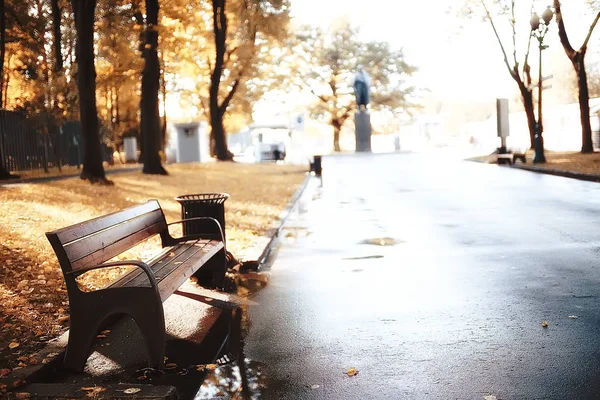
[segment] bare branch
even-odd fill
[[[586,48],[591,36],[594,29],[597,23],[600,18],[600,11],[596,16],[594,21],[591,26],[589,30],[586,38],[582,46],[582,48]]]
[[[512,0],[511,5],[511,19],[512,33],[513,49],[513,53],[514,65],[518,68],[517,54],[516,43],[516,29],[515,8],[515,0]]]
[[[518,79],[515,77],[515,73],[514,71],[509,64],[507,54],[500,38],[498,32],[494,23],[491,15],[486,5],[484,0],[479,0],[482,5],[486,13],[486,16],[490,22],[491,25],[493,29],[494,33],[501,48],[501,50],[503,54],[505,64],[509,72],[514,79]]]
[[[313,94],[323,102],[323,103],[328,104],[329,104],[329,100],[327,99],[323,96],[318,94],[312,89],[311,88],[311,93]]]
[[[567,35],[562,13],[561,8],[561,4],[559,0],[554,0],[555,14],[559,32],[559,37],[562,45],[568,57],[572,60],[575,56],[575,51],[570,43]]]

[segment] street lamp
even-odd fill
[[[533,14],[530,21],[531,29],[531,34],[539,41],[539,66],[538,89],[538,121],[536,125],[536,131],[534,135],[534,147],[535,155],[533,161],[535,163],[546,163],[544,152],[543,138],[542,109],[542,51],[549,47],[543,44],[544,39],[547,32],[549,24],[553,18],[554,14],[549,5],[546,10],[543,12],[541,17],[536,13]]]

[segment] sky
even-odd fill
[[[350,0],[292,0],[292,14],[298,23],[320,24],[327,25],[335,18],[346,17],[360,27],[363,37],[368,40],[389,41],[395,48],[403,48],[408,62],[418,67],[420,71],[415,79],[417,84],[428,88],[439,97],[466,100],[489,101],[499,97],[514,97],[516,86],[508,73],[498,44],[489,23],[475,20],[460,28],[465,22],[448,12],[448,4],[458,5],[462,0]],[[567,25],[569,34],[574,37],[573,46],[579,46],[578,38],[587,33],[577,29],[590,27],[588,22]],[[566,21],[582,21],[581,16],[569,15],[575,4],[583,4],[583,0],[562,1]],[[556,31],[550,31],[546,42],[550,44],[551,50],[559,54],[563,51],[557,38]],[[506,45],[510,45],[510,32],[506,20],[498,20],[499,30],[506,32]],[[537,52],[531,52],[530,65],[537,71]],[[545,8],[544,3],[538,2],[534,9],[541,14]],[[528,29],[528,20],[523,25]],[[527,31],[523,43],[526,43]],[[516,4],[527,3],[522,1]]]
[[[460,35],[459,21],[447,15],[448,2],[439,0],[372,0],[368,1],[350,0],[293,0],[292,13],[298,22],[327,25],[331,20],[340,17],[346,17],[360,27],[362,36],[368,40],[389,41],[395,48],[403,48],[408,62],[419,67],[418,83],[426,86],[442,95],[454,95],[465,97],[483,97],[481,90],[482,83],[491,72],[497,70],[496,65],[488,65],[482,73],[476,68],[465,68],[465,64],[458,61],[466,56],[471,59],[474,48],[480,47],[465,35]],[[499,90],[504,86],[495,81],[488,84]],[[485,48],[477,50],[478,54],[491,52],[487,49],[490,43],[486,43]],[[465,92],[465,82],[469,82],[468,88]],[[469,84],[479,81],[478,85]],[[499,53],[490,54],[497,57]]]

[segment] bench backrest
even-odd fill
[[[147,203],[83,222],[58,230],[46,233],[47,237],[51,244],[59,260],[63,273],[67,273],[103,263],[131,248],[137,244],[167,229],[167,224],[162,210],[157,200],[152,200]]]

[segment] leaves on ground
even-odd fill
[[[571,315],[567,318],[572,319],[578,319],[579,317],[575,315]]]
[[[346,374],[351,377],[358,375],[359,371],[357,369],[353,368],[349,368]]]
[[[542,321],[542,324],[541,322],[542,327],[547,328],[548,326],[548,322],[546,321]]]
[[[18,358],[34,354],[45,346],[47,341],[57,337],[68,329],[69,313],[67,294],[62,274],[55,255],[44,233],[145,202],[149,199],[158,199],[169,222],[179,220],[181,216],[181,206],[172,198],[187,193],[227,192],[232,196],[225,204],[227,229],[228,249],[241,260],[245,249],[249,248],[278,223],[282,211],[303,180],[305,168],[300,166],[258,165],[231,163],[210,163],[204,164],[169,165],[169,176],[142,175],[139,171],[114,175],[115,186],[92,185],[77,178],[31,184],[25,183],[0,189],[0,266],[0,310],[0,343],[6,351],[0,352],[0,368],[15,368],[19,363]],[[125,267],[87,273],[78,279],[83,291],[102,287],[126,271]],[[148,259],[160,249],[160,241],[157,239],[132,249],[120,258]],[[180,234],[181,227],[174,226],[172,234]],[[18,347],[9,347],[12,342],[19,343]]]
[[[142,390],[139,388],[128,388],[123,391],[126,394],[134,394],[139,392]]]

